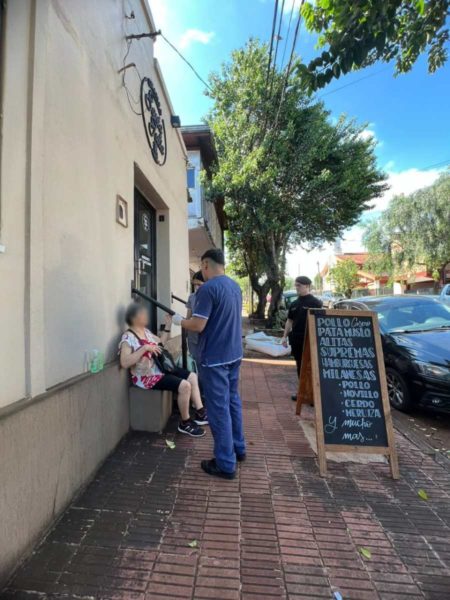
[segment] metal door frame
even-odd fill
[[[143,193],[135,185],[134,190],[134,274],[136,288],[139,284],[140,263],[139,238],[139,229],[140,225],[139,220],[140,211],[139,209],[140,205],[151,213],[150,236],[151,248],[149,249],[152,262],[151,268],[150,281],[151,289],[144,292],[151,297],[157,298],[157,261],[156,257],[157,247],[157,242],[156,211]],[[157,314],[156,307],[150,306],[150,324],[155,333],[157,333]]]

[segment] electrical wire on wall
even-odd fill
[[[142,116],[141,110],[137,111],[133,105],[140,107],[140,97],[136,100],[133,96],[126,83],[126,79],[127,69],[131,67],[135,69],[139,78],[139,90],[142,79],[139,70],[135,63],[126,64],[126,61],[130,52],[131,47],[133,40],[127,40],[127,49],[123,59],[122,66],[122,84],[125,90],[128,102],[131,109],[134,114],[138,116]]]
[[[129,105],[133,113],[138,116],[142,116],[141,108],[141,98],[135,99],[126,82],[126,76],[128,68],[134,68],[139,78],[140,85],[142,81],[142,77],[137,66],[134,62],[127,64],[127,59],[130,53],[131,47],[134,40],[146,37],[151,37],[158,34],[166,43],[189,67],[195,75],[208,90],[212,92],[212,88],[210,86],[201,76],[196,69],[190,62],[160,30],[154,34],[143,34],[128,36],[125,30],[125,35],[127,46],[125,54],[122,61],[122,68],[117,72],[122,73],[122,86],[124,87]],[[124,7],[124,15],[125,19],[134,19],[135,17],[133,10],[128,15]],[[136,109],[137,106],[139,110]]]
[[[122,73],[122,85],[125,91],[128,103],[133,113],[137,116],[142,116],[140,109],[140,97],[135,99],[131,91],[127,85],[126,80],[127,70],[130,68],[134,68],[139,78],[139,90],[140,90],[142,78],[138,68],[134,62],[127,64],[127,60],[131,50],[133,39],[127,39],[128,32],[125,23],[126,23],[135,19],[135,14],[130,4],[124,0],[122,1],[122,8],[123,16],[125,20],[124,25],[124,36],[126,40],[126,51],[122,61],[122,68],[117,72]]]

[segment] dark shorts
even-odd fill
[[[191,373],[192,372],[182,368],[178,368],[170,374],[166,374],[154,385],[152,389],[159,390],[166,390],[176,392],[180,385],[183,380],[187,380]]]

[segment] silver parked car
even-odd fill
[[[324,308],[332,308],[335,303],[341,300],[345,299],[344,295],[335,292],[329,291],[325,291],[321,294],[323,295],[317,296],[317,297],[322,300]]]

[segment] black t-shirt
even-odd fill
[[[322,308],[323,304],[321,300],[310,294],[307,295],[298,297],[291,305],[288,312],[288,319],[292,320],[293,322],[292,330],[289,337],[294,340],[303,340],[305,335],[307,315],[307,308]]]

